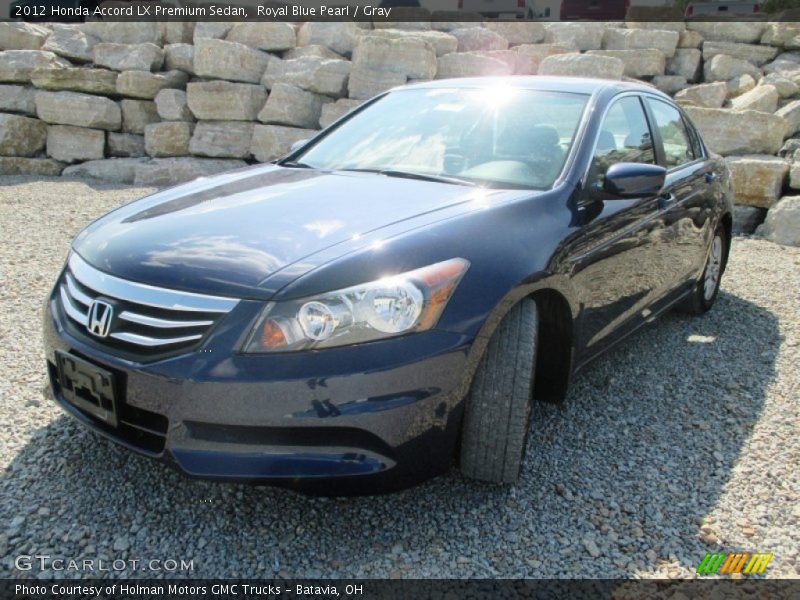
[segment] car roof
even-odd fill
[[[619,81],[603,79],[572,77],[524,76],[492,76],[488,77],[474,77],[439,80],[417,83],[397,88],[397,90],[408,89],[465,88],[480,88],[498,86],[507,86],[519,89],[578,93],[594,95],[606,90],[648,92],[670,99],[668,96],[653,86],[633,81]]]

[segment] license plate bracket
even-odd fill
[[[102,420],[113,427],[118,426],[115,391],[115,377],[113,373],[79,357],[60,351],[56,351],[56,355],[61,391],[64,400]]]

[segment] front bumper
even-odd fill
[[[436,330],[358,346],[282,355],[245,355],[223,350],[213,339],[191,353],[143,365],[114,356],[70,333],[55,299],[51,298],[44,313],[44,340],[53,398],[64,410],[91,429],[132,450],[164,462],[192,477],[258,482],[290,487],[309,493],[338,494],[371,493],[403,488],[445,471],[452,465],[460,427],[462,406],[460,394],[471,340],[460,335]],[[69,352],[114,373],[117,384],[119,423],[115,428],[67,401],[60,387],[55,351]]]

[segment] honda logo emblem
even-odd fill
[[[87,330],[94,335],[101,338],[105,338],[109,333],[113,315],[113,308],[109,303],[99,300],[95,300],[91,305],[88,313]]]

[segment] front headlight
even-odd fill
[[[259,318],[244,347],[245,352],[282,352],[350,345],[430,329],[436,324],[443,310],[469,266],[469,262],[459,257],[405,273],[300,300],[270,304]]]

